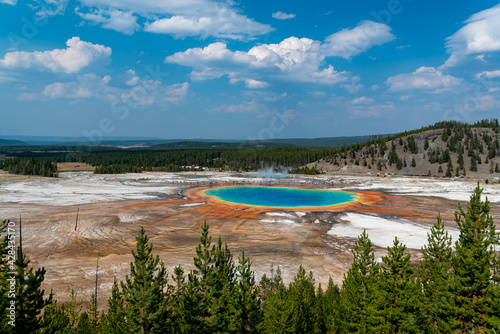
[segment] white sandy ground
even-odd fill
[[[400,195],[429,196],[439,197],[451,200],[462,201],[468,201],[476,185],[474,182],[457,179],[449,179],[445,180],[432,178],[402,177],[367,177],[345,176],[339,177],[335,176],[333,181],[338,184],[356,183],[356,185],[347,187],[350,189],[365,190],[380,190],[388,193]],[[500,203],[500,185],[486,185],[483,180],[480,185],[483,189],[483,196],[488,197],[488,200],[493,203]]]
[[[4,174],[0,174],[0,203],[40,204],[47,205],[69,205],[116,201],[123,200],[144,200],[157,198],[156,194],[160,195],[176,193],[176,187],[169,185],[156,186],[144,183],[140,185],[136,182],[119,182],[114,180],[120,180],[143,177],[141,174],[129,174],[113,176],[94,175],[89,172],[79,172],[77,173],[60,173],[60,178],[50,178],[32,177]]]
[[[406,245],[409,248],[418,249],[427,244],[427,235],[430,231],[430,226],[429,228],[418,225],[408,220],[400,218],[388,219],[372,215],[357,213],[348,212],[339,217],[344,223],[334,225],[327,234],[335,235],[339,237],[357,238],[365,229],[373,245],[385,248],[392,245],[396,235],[399,241]],[[448,233],[452,238],[453,243],[458,240],[459,234],[459,230],[453,230],[447,229]]]
[[[236,182],[250,184],[258,184],[269,180],[258,178],[243,178],[227,173],[202,172],[194,173],[157,173],[149,172],[137,174],[95,175],[90,172],[61,172],[59,178],[48,178],[21,176],[0,172],[0,202],[40,204],[49,205],[68,205],[125,200],[150,200],[162,195],[174,194],[183,186],[195,185],[199,182],[216,182],[220,184]],[[307,177],[295,176],[290,180],[297,184],[311,184],[318,183],[330,185],[335,185],[335,189],[368,190],[380,190],[392,194],[422,196],[434,196],[457,201],[468,201],[475,186],[473,182],[456,179],[443,180],[434,178],[400,177],[350,176],[334,176],[323,175],[314,177]],[[486,185],[482,181],[483,193],[492,203],[500,203],[500,185]]]
[[[273,216],[284,217],[291,218],[295,218],[296,216],[290,213],[280,212],[267,212],[266,215]]]
[[[294,220],[288,219],[263,219],[260,221],[265,223],[280,224],[284,224],[297,225],[297,224]]]

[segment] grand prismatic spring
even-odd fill
[[[232,186],[206,190],[205,194],[209,196],[214,196],[223,201],[238,204],[266,207],[281,207],[290,208],[313,207],[321,207],[342,204],[352,201],[356,199],[356,194],[351,192],[327,190],[307,189],[284,187],[239,186]]]

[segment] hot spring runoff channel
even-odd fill
[[[351,192],[336,191],[330,190],[303,189],[283,187],[231,186],[211,189],[204,191],[206,195],[216,197],[221,200],[232,203],[266,207],[285,207],[289,208],[310,207],[319,207],[336,205],[346,203],[352,201],[356,198],[356,194]]]

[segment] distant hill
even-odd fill
[[[28,145],[28,144],[20,140],[6,139],[0,139],[0,146],[24,146]]]
[[[291,146],[314,147],[332,147],[355,144],[365,142],[373,136],[353,136],[351,137],[337,137],[315,138],[311,139],[307,138],[276,139],[263,141],[211,141],[184,141],[165,143],[152,146],[151,149],[184,149],[188,148],[197,149],[220,148],[260,147],[268,147]],[[384,135],[381,137],[385,137],[389,135]]]
[[[266,143],[283,144],[298,146],[319,147],[348,145],[366,142],[368,140],[373,136],[354,136],[336,137],[314,138],[311,139],[307,138],[301,138],[279,139],[274,139],[269,141],[265,141]],[[389,135],[382,135],[383,138]]]
[[[386,173],[404,175],[423,175],[457,177],[465,177],[476,176],[486,178],[500,177],[500,129],[499,122],[495,119],[488,121],[481,121],[472,125],[453,121],[437,123],[432,126],[395,135],[349,146],[332,155],[307,165],[307,167],[327,171],[346,173],[358,173],[367,174]]]
[[[165,143],[152,146],[148,149],[162,150],[183,149],[223,149],[229,149],[234,148],[234,149],[250,147],[266,147],[268,148],[282,146],[289,146],[290,144],[283,143],[265,142],[252,141],[244,142],[221,142],[213,141],[215,142],[207,141],[181,141],[179,142]]]
[[[1,140],[14,142],[8,145],[54,146],[74,146],[78,145],[87,146],[102,146],[123,147],[138,148],[142,147],[146,148],[159,149],[195,148],[200,149],[214,147],[221,148],[244,147],[267,147],[286,146],[290,145],[295,146],[319,147],[349,145],[367,141],[372,136],[353,136],[337,137],[315,138],[299,138],[277,139],[262,141],[257,140],[253,141],[238,140],[226,139],[228,140],[214,139],[164,139],[144,137],[107,137],[99,141],[91,141],[87,138],[83,137],[34,136],[3,136]]]

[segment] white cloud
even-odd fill
[[[146,21],[144,30],[152,33],[169,34],[176,38],[195,37],[207,38],[212,37],[242,40],[249,39],[272,32],[273,28],[269,25],[260,23],[242,14],[232,1],[222,2],[211,0],[179,0],[165,1],[145,0],[141,2],[125,0],[81,0],[82,5],[87,7],[88,13],[84,12],[79,13],[82,18],[91,22],[103,25],[103,27],[130,34],[137,30],[136,15],[143,17]],[[106,12],[127,13],[126,18],[123,13],[120,19],[114,19],[111,25],[103,23],[102,13]]]
[[[476,74],[475,77],[478,79],[482,77],[491,78],[495,78],[500,77],[500,70],[497,70],[493,71],[484,71]]]
[[[125,82],[129,86],[136,86],[139,82],[139,78],[134,70],[131,69],[127,71],[127,76],[131,78]]]
[[[428,103],[423,106],[426,109],[433,111],[437,111],[442,110],[442,107],[440,103],[436,101],[435,101]]]
[[[491,8],[472,15],[469,19],[465,21],[466,25],[459,30],[454,34],[448,38],[446,43],[447,51],[450,55],[449,59],[445,62],[444,67],[456,66],[467,58],[467,56],[487,52],[500,51],[500,4]]]
[[[361,97],[354,99],[350,102],[353,104],[370,104],[374,103],[374,99],[372,98],[368,98],[364,96],[361,96]]]
[[[363,85],[361,84],[355,83],[359,81],[359,77],[356,76],[351,79],[351,83],[346,84],[342,87],[346,88],[348,92],[353,94],[356,93],[363,88]]]
[[[103,28],[117,31],[127,35],[132,35],[135,31],[139,31],[140,27],[137,23],[138,16],[134,16],[132,12],[128,12],[115,9],[110,10],[104,9],[98,9],[92,10],[88,13],[81,13],[78,8],[75,11],[80,17],[95,24],[100,24]]]
[[[363,106],[359,105],[349,106],[349,114],[351,118],[370,118],[379,117],[383,114],[390,112],[394,112],[398,110],[397,109],[392,102],[387,102],[387,103],[376,105]]]
[[[318,97],[323,97],[327,96],[327,93],[323,91],[313,91],[306,93],[311,96]]]
[[[299,82],[311,82],[329,84],[347,81],[350,76],[347,72],[338,72],[330,65],[325,68],[320,68],[325,57],[319,53],[319,42],[305,38],[299,39],[295,37],[290,37],[277,44],[265,44],[254,47],[247,52],[228,50],[226,44],[219,42],[213,43],[202,49],[198,48],[189,49],[184,52],[178,52],[166,58],[166,62],[193,67],[191,78],[196,81],[218,78],[227,75],[232,82],[245,81],[250,79],[257,80],[249,77],[258,75],[280,77]]]
[[[0,3],[2,3],[14,6],[17,4],[17,0],[0,0]]]
[[[280,11],[278,11],[274,13],[273,12],[272,17],[280,20],[284,20],[291,19],[296,17],[296,14],[290,14],[284,13]]]
[[[483,95],[479,97],[478,98],[478,103],[477,110],[482,111],[489,111],[496,110],[500,109],[500,101],[496,100],[493,96],[489,95]]]
[[[85,99],[98,99],[107,101],[110,103],[121,103],[125,104],[130,108],[153,106],[165,108],[169,104],[179,104],[184,100],[188,93],[189,89],[189,82],[177,83],[166,86],[159,81],[153,80],[139,80],[135,86],[126,89],[110,86],[111,76],[105,76],[102,77],[94,74],[86,74],[77,77],[75,81],[61,82],[55,82],[48,85],[39,93],[25,92],[18,96],[18,100],[45,100],[58,99],[74,101]],[[135,73],[132,69],[126,73],[135,77]]]
[[[33,5],[28,5],[36,11],[36,16],[43,19],[53,16],[58,15],[63,15],[65,11],[68,4],[68,0],[34,0],[35,4]]]
[[[269,86],[269,84],[265,82],[252,79],[246,79],[245,81],[245,85],[247,88],[254,89],[258,89],[265,88]]]
[[[146,24],[144,30],[148,32],[171,35],[175,38],[181,38],[197,36],[204,38],[212,36],[214,37],[241,40],[268,33],[273,30],[270,26],[256,22],[245,16],[239,14],[228,8],[223,7],[218,9],[217,15],[209,16],[192,17],[180,15],[176,15],[168,18],[159,19],[150,23]]]
[[[112,52],[111,48],[102,45],[94,44],[89,42],[81,41],[79,37],[73,37],[66,42],[68,47],[65,49],[56,49],[49,51],[42,51],[28,52],[22,51],[8,52],[0,62],[0,66],[7,68],[26,68],[47,69],[53,72],[57,72],[74,73],[78,72],[83,68],[99,60],[106,60],[110,57]]]
[[[266,106],[257,102],[252,100],[253,101],[244,101],[239,104],[232,105],[226,104],[221,104],[220,106],[213,108],[208,111],[213,112],[234,113],[253,114],[265,114],[268,110]]]
[[[15,81],[15,79],[4,73],[0,71],[0,83],[6,82]]]
[[[77,81],[71,82],[57,82],[47,85],[42,93],[43,96],[53,99],[77,99],[97,97],[101,96],[111,89],[107,86],[112,77],[108,76],[101,77],[94,74],[86,74],[77,78]]]
[[[395,39],[395,36],[391,33],[391,29],[388,25],[372,21],[366,20],[360,22],[355,28],[349,29],[344,29],[327,37],[323,46],[326,50],[325,53],[330,56],[338,56],[348,59],[366,51],[376,45],[382,45]]]
[[[409,45],[398,45],[396,48],[396,50],[402,50],[406,48],[408,48],[411,46]]]
[[[168,102],[177,104],[185,98],[187,94],[189,87],[189,83],[185,82],[186,83],[178,84],[174,84],[167,87],[166,86],[165,93],[165,98]]]
[[[462,83],[462,79],[449,75],[445,75],[440,71],[433,67],[424,67],[422,66],[412,73],[401,74],[391,77],[389,77],[385,83],[391,87],[388,88],[392,91],[421,90],[432,90],[437,92],[450,89],[450,88],[458,86]]]
[[[358,26],[352,29],[345,29],[328,37],[325,43],[306,38],[289,37],[276,44],[262,44],[251,48],[248,52],[242,51],[232,51],[228,49],[226,44],[221,42],[212,43],[203,48],[192,48],[166,57],[165,62],[192,67],[191,80],[200,81],[228,76],[232,83],[243,81],[248,85],[249,80],[264,81],[269,78],[279,78],[299,82],[306,82],[324,84],[344,84],[343,87],[354,93],[361,89],[362,85],[358,83],[359,78],[346,71],[338,71],[332,66],[324,63],[325,57],[336,56],[349,58],[367,50],[372,46],[382,44],[394,38],[388,26],[370,21],[362,21]]]

